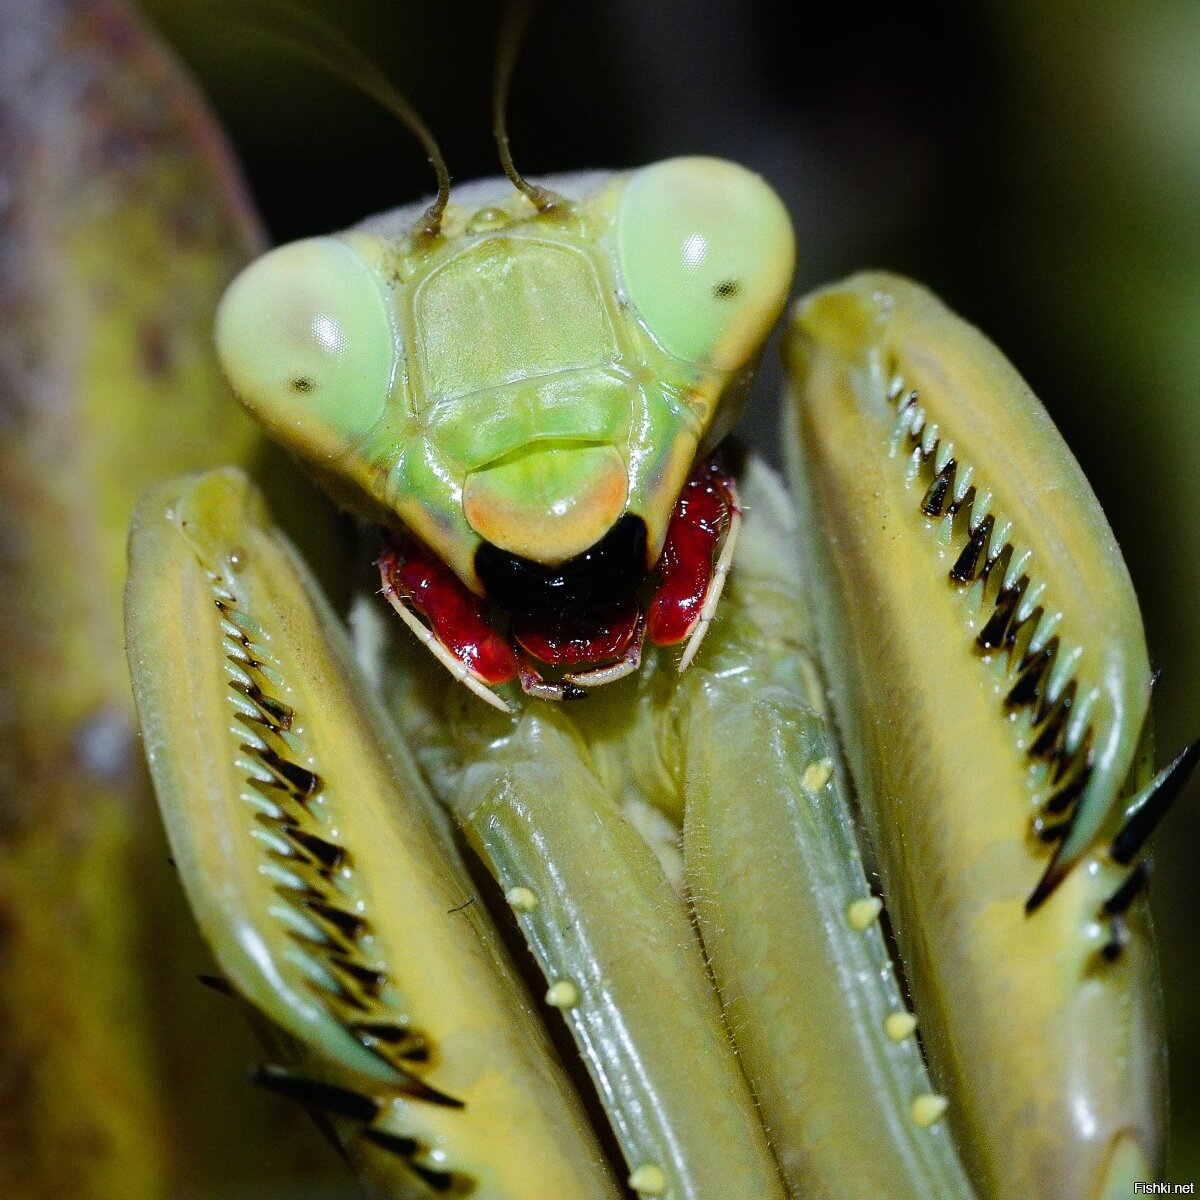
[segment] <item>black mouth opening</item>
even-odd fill
[[[625,599],[643,583],[650,571],[646,561],[647,529],[643,518],[626,512],[595,545],[562,564],[549,566],[518,556],[485,542],[475,551],[475,570],[491,603],[512,613],[535,615],[593,609]]]

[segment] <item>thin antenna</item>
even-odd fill
[[[507,110],[514,72],[535,0],[510,0],[506,5],[498,38],[495,65],[492,112],[494,137],[501,164],[505,174],[515,187],[521,192],[543,213],[562,203],[562,198],[547,189],[531,183],[519,172],[513,161],[507,128]]]
[[[249,15],[240,7],[236,17],[250,28],[272,38],[290,51],[315,63],[372,98],[401,121],[420,143],[435,172],[437,183],[437,197],[423,215],[416,232],[433,238],[439,233],[450,193],[450,176],[446,161],[434,136],[411,103],[383,73],[378,66],[338,30],[311,14],[295,8],[284,0],[258,0],[248,8],[263,10]]]

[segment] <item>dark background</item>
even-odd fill
[[[1200,5],[1193,1],[972,0],[824,6],[799,37],[782,25],[814,10],[778,0],[620,1],[605,5],[545,4],[536,12],[516,75],[510,125],[517,162],[526,173],[629,166],[684,152],[724,155],[758,170],[780,190],[796,218],[801,248],[798,291],[861,266],[884,266],[917,276],[993,337],[1026,375],[1085,466],[1128,557],[1144,610],[1153,659],[1164,671],[1156,701],[1161,757],[1200,732],[1200,471]],[[410,136],[396,121],[310,64],[243,33],[236,13],[254,5],[145,0],[142,5],[196,73],[225,124],[274,238],[282,240],[338,228],[432,190],[432,175]],[[441,139],[456,180],[497,173],[489,120],[491,62],[499,11],[497,3],[304,2],[367,51],[412,99]],[[1172,1054],[1173,1130],[1171,1180],[1200,1180],[1200,890],[1195,863],[1200,842],[1200,795],[1192,789],[1158,841],[1153,897],[1160,935]],[[778,371],[767,367],[749,417],[752,441],[777,459],[774,425]]]

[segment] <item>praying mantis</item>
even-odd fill
[[[503,713],[457,683],[397,621],[369,583],[350,609],[354,646],[244,476],[221,471],[162,485],[140,507],[133,540],[127,627],[144,730],[179,869],[226,985],[270,1021],[276,1056],[259,1081],[327,1113],[373,1191],[383,1195],[748,1195],[1119,1195],[1158,1169],[1160,1086],[1153,976],[1136,867],[1150,815],[1177,786],[1189,756],[1153,778],[1139,741],[1151,683],[1133,593],[1090,490],[1041,410],[995,349],[914,284],[877,274],[815,292],[788,319],[792,492],[758,462],[735,465],[698,605],[705,635],[684,672],[671,648],[651,649],[621,678],[585,682],[586,700],[509,687]],[[625,197],[682,168],[672,162],[615,177],[550,180],[545,210],[506,182],[451,193],[446,228],[430,229],[422,205],[342,239],[330,250],[387,328],[384,398],[422,374],[406,306],[439,264],[494,252],[499,229],[543,247],[568,233],[608,254],[607,320],[629,322],[663,361],[740,373],[787,287],[787,246],[705,286],[755,296],[764,271],[777,274],[744,333],[720,324],[698,350],[654,321],[655,295],[639,287]],[[227,373],[251,409],[276,402],[235,356],[287,341],[252,321],[281,319],[305,282],[239,287],[221,316]],[[705,395],[694,371],[666,390],[691,399],[692,441],[674,478],[686,478],[729,382]],[[346,479],[381,474],[320,431],[319,475],[341,472],[336,495],[378,518],[379,501],[349,496]],[[643,559],[643,576],[655,569],[679,495],[667,494]],[[438,526],[384,517],[454,566]],[[300,398],[327,395],[324,378],[288,368],[280,377]],[[899,979],[878,921],[886,907],[908,980]],[[512,527],[485,503],[478,519],[496,546]],[[330,336],[348,345],[360,326],[357,301]],[[551,456],[615,443],[572,433]],[[437,616],[391,596],[436,639]],[[998,793],[979,817],[976,772]],[[610,367],[645,382],[624,348]],[[624,433],[619,458],[654,456]],[[863,839],[848,794],[854,782],[869,834]],[[706,165],[761,192],[741,168]],[[1048,491],[1064,501],[1049,515],[1033,507]],[[883,897],[863,863],[864,848],[877,861]],[[743,522],[736,549],[723,559],[736,515]],[[542,552],[522,530],[518,558]],[[727,361],[712,347],[744,343]]]

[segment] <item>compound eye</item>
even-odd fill
[[[390,391],[396,346],[380,286],[369,269],[349,247],[332,237],[302,240],[273,250],[247,267],[227,289],[216,315],[217,350],[227,379],[241,402],[272,434],[302,456],[319,461],[337,458],[357,443],[382,416]]]
[[[784,303],[792,275],[796,248],[788,214],[778,196],[761,178],[739,166],[721,160],[695,157],[668,160],[635,172],[629,179],[617,219],[617,240],[621,269],[627,292],[653,337],[667,352],[685,361],[734,370],[748,362],[767,336]]]

